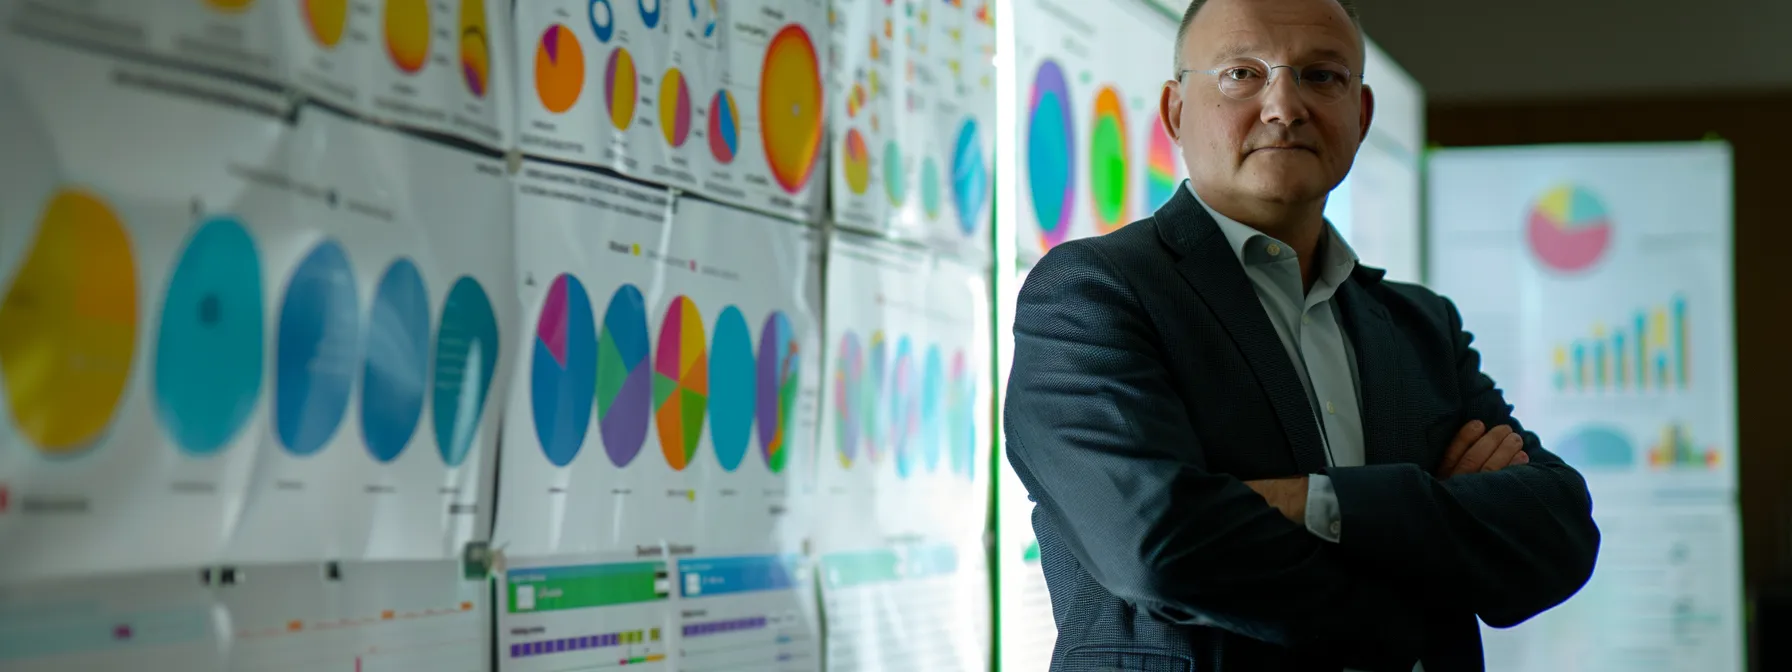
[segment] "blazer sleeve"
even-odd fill
[[[1328,470],[1340,503],[1343,532],[1340,546],[1351,556],[1408,576],[1419,577],[1436,590],[1438,599],[1469,608],[1492,627],[1511,627],[1566,600],[1590,579],[1601,536],[1591,516],[1591,497],[1581,474],[1541,446],[1536,434],[1523,428],[1494,382],[1480,370],[1480,359],[1453,303],[1442,298],[1455,356],[1456,379],[1463,405],[1462,423],[1478,418],[1489,427],[1507,424],[1522,436],[1529,463],[1491,472],[1461,475],[1441,480],[1415,464],[1376,465]]]
[[[1401,660],[1408,669],[1419,652],[1420,615],[1388,585],[1350,574],[1330,547],[1281,515],[1238,479],[1204,469],[1203,447],[1164,366],[1162,346],[1136,296],[1099,250],[1075,242],[1059,246],[1033,269],[1018,298],[1014,357],[1004,413],[1009,459],[1043,515],[1054,521],[1073,557],[1110,593],[1163,619],[1182,624],[1211,626],[1291,648],[1329,651],[1368,669]]]

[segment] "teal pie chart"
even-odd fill
[[[376,288],[367,324],[361,400],[362,433],[368,451],[378,462],[387,463],[396,459],[410,442],[421,419],[430,362],[430,305],[423,277],[414,263],[405,257],[394,261],[383,274]]]
[[[252,416],[263,383],[264,319],[260,257],[254,241],[237,218],[219,215],[201,223],[190,237],[171,274],[161,314],[154,365],[155,410],[160,423],[182,453],[204,458],[222,452]]]
[[[748,450],[756,408],[757,381],[756,358],[750,329],[740,309],[730,304],[718,316],[708,360],[709,392],[708,408],[710,432],[715,454],[722,469],[731,472],[738,468]]]
[[[456,281],[444,302],[435,337],[431,412],[436,446],[445,466],[456,467],[463,463],[476,436],[497,364],[500,341],[498,321],[488,296],[475,278],[464,276]]]
[[[942,355],[938,344],[928,346],[924,359],[921,383],[920,420],[921,429],[920,438],[923,464],[927,472],[937,471],[942,456],[945,439],[942,430],[944,371]]]

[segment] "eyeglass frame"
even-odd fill
[[[1264,59],[1253,57],[1245,57],[1238,60],[1252,60],[1264,65],[1268,73],[1264,85],[1265,90],[1274,84],[1275,70],[1285,68],[1295,73],[1297,90],[1305,90],[1306,86],[1302,77],[1306,68],[1317,65],[1313,63],[1302,66],[1287,64],[1272,64]],[[1187,74],[1196,72],[1216,78],[1227,68],[1223,66],[1207,70],[1187,68],[1176,71],[1174,80],[1183,84]],[[1346,83],[1353,79],[1366,84],[1364,74],[1351,72],[1349,66],[1341,63],[1335,63],[1346,71]],[[1227,98],[1235,100],[1249,100],[1261,95],[1262,91],[1247,98],[1237,98],[1227,95]]]

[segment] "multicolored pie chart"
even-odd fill
[[[0,305],[0,376],[4,377],[11,419],[18,432],[42,453],[54,457],[70,456],[91,445],[109,424],[129,380],[135,352],[138,309],[136,267],[128,235],[117,213],[97,194],[78,188],[63,188],[49,199],[39,217],[38,230]]]
[[[534,61],[535,85],[539,100],[547,111],[557,114],[566,112],[578,101],[585,81],[585,62],[581,47],[571,30],[562,25],[556,24],[546,28],[539,41]]]
[[[1094,104],[1093,119],[1090,141],[1090,186],[1097,233],[1110,233],[1127,224],[1130,218],[1131,178],[1131,158],[1127,143],[1127,127],[1122,100],[1118,91],[1109,85],[1098,89]]]
[[[775,311],[767,317],[761,331],[757,359],[756,425],[762,456],[771,473],[781,473],[788,460],[790,443],[795,433],[794,416],[800,384],[800,368],[799,345],[791,323],[785,314]]]
[[[594,401],[597,358],[596,336],[591,303],[583,286],[573,275],[561,274],[554,279],[543,302],[537,322],[531,366],[531,409],[539,444],[546,459],[557,467],[567,466],[576,458],[586,434]]]
[[[388,463],[397,458],[409,443],[421,419],[430,363],[430,309],[428,293],[421,273],[410,259],[400,258],[388,267],[376,288],[366,329],[361,401],[362,434],[369,453],[377,462]]]
[[[1067,79],[1060,65],[1049,59],[1041,63],[1031,85],[1026,130],[1026,175],[1029,199],[1040,234],[1042,250],[1047,250],[1066,239],[1069,233],[1074,205],[1074,167],[1076,163],[1076,144]]]
[[[653,390],[656,424],[662,451],[668,465],[676,471],[682,471],[692,463],[701,436],[710,394],[709,375],[703,322],[697,307],[691,299],[682,295],[673,299],[664,316],[655,353]]]
[[[626,130],[632,123],[637,102],[637,73],[633,57],[625,48],[618,47],[612,52],[606,68],[605,77],[605,98],[610,120],[616,130]]]
[[[965,354],[960,351],[953,354],[949,370],[945,402],[947,432],[946,443],[950,453],[949,461],[953,472],[969,480],[975,476],[976,422],[976,374],[969,370]]]
[[[667,144],[674,148],[681,147],[688,137],[691,130],[692,102],[685,77],[678,68],[669,68],[661,79],[658,97],[658,112],[660,127]]]
[[[650,341],[644,297],[636,286],[624,283],[613,295],[606,310],[598,343],[597,378],[597,399],[600,431],[608,458],[616,467],[626,467],[638,454],[644,444],[653,404],[653,370],[648,360]]]
[[[757,376],[755,356],[750,328],[739,308],[729,305],[718,315],[709,356],[710,395],[708,402],[710,437],[717,461],[724,471],[732,472],[738,468],[744,459],[752,438],[752,427],[756,410]]]
[[[488,89],[491,71],[488,32],[483,0],[462,0],[459,16],[459,57],[464,82],[472,95],[477,98],[484,98]]]
[[[916,357],[909,337],[903,336],[898,339],[891,369],[891,386],[886,398],[889,406],[889,436],[887,445],[894,458],[896,472],[900,478],[907,478],[914,470],[916,458],[914,454],[916,439],[919,432],[920,414],[919,398],[920,394]]]
[[[443,304],[435,337],[433,370],[432,413],[434,436],[438,452],[446,467],[458,467],[464,462],[476,437],[499,357],[500,340],[498,321],[488,296],[475,278],[464,276],[456,280]]]
[[[430,38],[430,24],[428,0],[384,0],[384,31],[386,48],[391,61],[404,74],[415,74],[427,64]]]
[[[864,355],[857,335],[848,330],[842,337],[834,367],[833,394],[833,407],[836,413],[835,422],[836,453],[842,468],[850,468],[858,457],[863,429],[867,421],[863,418],[864,408],[861,400],[865,394],[865,370]]]
[[[844,152],[842,164],[843,175],[849,191],[856,195],[863,195],[868,190],[870,179],[870,157],[864,136],[857,128],[848,129],[844,142]]]
[[[335,433],[345,413],[356,374],[361,371],[360,344],[360,309],[353,272],[342,245],[331,238],[317,244],[296,267],[287,285],[276,332],[274,418],[277,438],[288,453],[302,458],[321,451]]]
[[[739,112],[731,94],[725,90],[718,90],[711,100],[708,117],[707,138],[712,154],[719,164],[727,165],[733,161],[739,149]]]
[[[886,374],[888,365],[886,340],[882,331],[876,331],[870,336],[867,351],[867,374],[864,378],[858,401],[860,405],[859,413],[862,423],[863,445],[866,461],[875,464],[880,462],[882,457],[882,442],[887,439],[884,433],[889,421],[887,406],[881,403],[888,391]]]
[[[795,194],[806,186],[822,149],[823,113],[823,87],[818,56],[810,36],[802,26],[793,23],[785,26],[773,36],[767,48],[761,70],[759,115],[766,158],[775,181],[787,192]]]
[[[1560,185],[1550,189],[1537,199],[1529,214],[1526,230],[1528,244],[1539,263],[1554,271],[1569,273],[1584,271],[1600,260],[1612,241],[1614,227],[1604,203],[1591,191],[1576,185]]]
[[[170,277],[162,309],[154,364],[154,383],[157,418],[177,447],[189,456],[206,457],[223,451],[251,417],[264,379],[264,306],[260,256],[252,238],[235,216],[215,216],[202,222],[190,237]]]

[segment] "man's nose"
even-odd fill
[[[1266,124],[1279,124],[1287,126],[1295,126],[1308,122],[1309,110],[1300,90],[1298,74],[1289,66],[1278,66],[1271,69],[1269,82],[1260,94],[1262,107],[1260,120]]]

